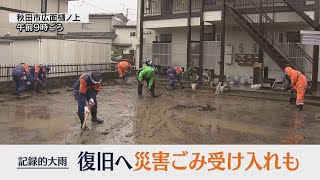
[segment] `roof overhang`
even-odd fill
[[[113,46],[118,47],[130,47],[133,45],[130,43],[112,43]]]

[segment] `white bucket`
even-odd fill
[[[193,84],[191,84],[192,90],[195,91],[196,90],[197,84],[195,83]]]
[[[213,87],[214,82],[212,81],[210,81],[210,87]]]
[[[259,84],[258,84],[251,85],[251,88],[257,90],[261,89],[261,86],[263,85]]]

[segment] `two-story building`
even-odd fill
[[[118,49],[122,51],[122,58],[125,59],[129,59],[130,62],[133,62],[135,58],[136,50],[137,39],[136,36],[136,21],[128,21],[128,22],[121,24],[115,26],[116,30],[115,32],[116,36],[116,37],[113,41],[113,47]]]
[[[318,29],[319,25],[319,2],[312,0],[143,0],[138,2],[138,9],[143,11],[138,12],[138,30],[140,30],[141,19],[142,21],[144,30],[149,29],[155,32],[154,39],[143,38],[143,57],[139,58],[151,58],[156,65],[165,66],[172,66],[177,65],[187,67],[194,66],[198,66],[201,72],[205,69],[214,69],[215,75],[222,75],[245,76],[252,77],[253,73],[252,67],[255,62],[262,63],[269,78],[274,78],[283,76],[283,69],[288,63],[297,69],[306,73],[308,80],[316,82],[319,78],[318,67],[318,48],[308,45],[301,44],[300,31]]]
[[[53,13],[68,13],[68,0],[15,0],[13,1],[0,1],[1,22],[0,31],[0,42],[1,64],[9,64],[13,65],[21,62],[25,62],[29,64],[40,63],[50,64],[53,63],[67,63],[71,64],[80,63],[106,63],[111,61],[111,54],[112,40],[116,37],[114,25],[120,24],[128,20],[121,14],[93,14],[89,16],[89,23],[63,23],[64,31],[62,32],[20,32],[16,27],[16,23],[9,23],[9,13],[38,13],[42,12]]]

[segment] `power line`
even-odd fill
[[[104,9],[92,4],[85,1],[86,0],[81,0],[81,1],[81,2],[80,6],[84,6],[82,5],[86,4],[94,8],[107,12],[115,14],[117,14],[120,12],[116,12]],[[135,13],[131,12],[129,13],[128,11],[136,10],[137,9],[130,8],[126,8],[128,16],[129,15],[138,15]],[[123,7],[124,7],[127,5],[124,3],[122,3]],[[80,0],[78,0],[79,2]]]
[[[104,9],[101,8],[91,4],[84,1],[83,0],[84,3],[90,6],[100,10],[113,13],[114,14],[118,14],[115,12]]]

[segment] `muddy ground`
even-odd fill
[[[99,116],[105,120],[105,124],[99,125],[89,123],[90,130],[80,137],[80,126],[76,112],[77,104],[72,93],[60,88],[60,94],[50,95],[46,94],[34,95],[30,99],[18,100],[11,95],[0,95],[8,100],[0,104],[0,144],[298,144],[320,144],[320,130],[319,107],[305,105],[305,112],[297,112],[294,106],[284,102],[221,96],[216,97],[212,94],[194,93],[179,90],[169,91],[162,87],[157,87],[156,90],[163,92],[162,97],[152,98],[144,92],[145,98],[138,100],[136,82],[131,81],[126,84],[106,84],[98,96]]]

